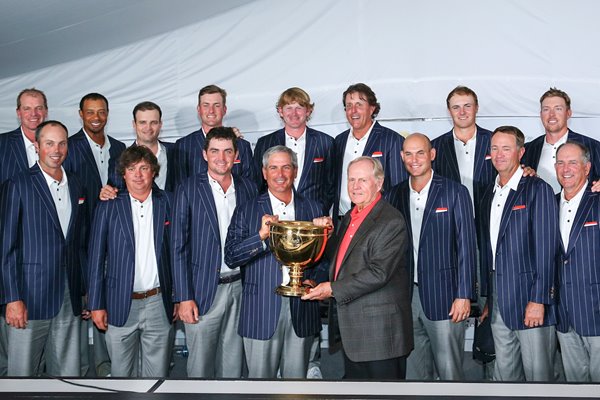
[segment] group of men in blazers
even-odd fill
[[[598,235],[597,196],[591,182],[600,175],[600,142],[567,129],[571,100],[561,90],[551,89],[541,97],[541,118],[547,134],[527,144],[520,129],[506,125],[491,132],[477,126],[478,96],[468,87],[457,86],[446,98],[454,129],[432,141],[418,132],[405,138],[375,121],[381,106],[371,88],[361,83],[349,86],[342,98],[350,129],[334,138],[306,126],[314,107],[305,91],[292,87],[281,94],[276,109],[285,127],[258,140],[254,153],[236,128],[225,128],[226,92],[213,84],[200,89],[197,110],[202,128],[171,144],[159,140],[162,112],[157,103],[141,102],[133,109],[134,146],[129,147],[105,134],[109,101],[99,93],[84,95],[79,106],[83,129],[69,138],[65,125],[47,119],[46,95],[36,89],[22,90],[17,99],[18,130],[0,135],[0,220],[3,226],[0,282],[4,321],[0,321],[0,373],[25,376],[44,373],[73,376],[86,373],[87,332],[79,320],[94,320],[96,374],[119,376],[167,376],[175,319],[183,320],[189,349],[188,372],[189,377],[242,377],[244,363],[251,378],[305,378],[311,346],[321,327],[317,300],[330,299],[330,347],[343,350],[347,379],[463,379],[462,364],[465,322],[478,291],[488,299],[481,318],[490,318],[496,349],[495,380],[554,380],[557,334],[567,380],[600,380],[597,273],[594,254]],[[326,226],[332,235],[324,261],[304,273],[309,291],[302,299],[277,296],[272,290],[289,279],[287,268],[276,261],[268,243],[270,223],[297,219]]]

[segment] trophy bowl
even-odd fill
[[[274,290],[278,295],[298,297],[307,293],[306,287],[302,285],[303,277],[303,269],[306,268],[319,261],[324,252],[328,237],[328,232],[326,227],[313,225],[311,222],[299,221],[278,221],[270,224],[270,246],[273,253],[276,258],[282,265],[289,266],[289,270],[290,282],[286,285],[281,285]]]

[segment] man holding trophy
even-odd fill
[[[345,379],[404,379],[406,374],[406,358],[413,348],[412,318],[409,291],[409,275],[405,258],[408,242],[406,225],[401,213],[383,199],[380,192],[383,186],[384,174],[381,164],[377,159],[363,156],[352,161],[348,167],[348,194],[354,206],[343,218],[335,236],[328,243],[326,252],[331,262],[329,281],[319,284],[301,298],[307,300],[323,300],[331,298],[329,312],[329,333],[330,351],[336,351],[341,347],[344,353]],[[331,226],[331,217],[322,217],[314,220],[315,225]]]
[[[225,248],[225,262],[232,268],[240,267],[243,285],[240,318],[238,332],[243,338],[249,378],[276,378],[278,370],[283,378],[305,378],[308,366],[310,348],[314,337],[321,329],[318,302],[303,301],[297,296],[298,289],[278,290],[283,296],[276,294],[274,289],[293,286],[290,280],[289,268],[276,259],[269,240],[271,225],[284,221],[311,221],[322,214],[322,207],[316,202],[303,197],[295,191],[293,186],[298,167],[296,154],[289,148],[280,145],[269,148],[263,155],[262,172],[268,187],[267,192],[248,202],[237,206],[229,227]],[[319,280],[319,269],[315,267],[305,270],[305,279],[312,281],[326,280],[325,272]]]

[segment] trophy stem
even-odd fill
[[[303,269],[301,265],[297,264],[292,264],[289,271],[290,281],[287,285],[281,285],[276,289],[276,293],[280,295],[291,297],[300,297],[306,294],[306,288],[302,284],[303,273]]]

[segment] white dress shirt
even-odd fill
[[[568,132],[554,144],[550,144],[544,139],[537,171],[538,176],[548,183],[553,189],[555,194],[561,192],[561,186],[557,179],[555,170],[556,154],[558,147],[566,142],[568,138]]]
[[[576,214],[584,193],[586,189],[586,185],[583,185],[579,192],[570,200],[566,200],[564,196],[564,189],[561,193],[560,199],[559,222],[559,228],[565,251],[568,247],[570,234]]]
[[[294,187],[298,188],[303,169],[304,162],[305,158],[306,140],[306,128],[304,132],[298,139],[296,139],[285,132],[285,146],[291,149],[295,152],[297,156],[298,166],[297,175],[294,181]]]
[[[351,209],[351,201],[348,192],[347,183],[348,185],[348,174],[347,169],[350,162],[357,158],[362,156],[366,147],[367,142],[375,122],[373,121],[372,125],[364,136],[360,139],[356,139],[351,128],[348,138],[345,149],[343,161],[342,173],[340,193],[339,216],[342,216]]]
[[[280,221],[291,221],[295,220],[295,215],[294,196],[292,191],[292,199],[289,204],[286,204],[275,197],[270,191],[268,191],[271,205],[273,211],[273,215],[277,215]],[[290,280],[289,273],[289,266],[284,265],[282,268],[282,284],[284,285],[288,284]]]
[[[469,193],[472,200],[474,199],[473,185],[474,177],[475,158],[476,146],[476,140],[477,136],[476,131],[472,138],[465,143],[458,139],[456,135],[453,132],[455,153],[456,154],[458,166],[462,184],[467,187]]]
[[[414,263],[414,282],[418,284],[418,258],[421,232],[424,212],[433,176],[433,170],[430,179],[420,192],[414,191],[412,184],[412,177],[409,181],[410,195],[410,217],[412,236],[413,253]]]
[[[105,137],[105,141],[104,146],[101,146],[92,140],[85,130],[83,130],[87,139],[93,154],[99,173],[102,184],[102,186],[106,185],[108,181],[108,169],[110,157],[109,151],[111,146],[108,137]]]
[[[226,192],[222,189],[221,185],[208,174],[208,180],[210,185],[216,208],[220,239],[221,249],[221,257],[220,276],[223,277],[230,275],[237,274],[240,268],[230,269],[225,263],[224,250],[226,238],[232,215],[236,206],[236,200],[234,182],[232,177],[231,183]]]
[[[167,153],[166,149],[163,144],[162,145],[159,141],[158,146],[158,150],[155,156],[157,157],[158,163],[160,167],[159,175],[155,177],[155,182],[158,187],[163,190],[165,189],[168,170],[168,164]]]
[[[490,215],[490,239],[492,250],[493,262],[492,266],[495,271],[496,253],[500,225],[503,212],[508,196],[511,190],[516,191],[523,174],[523,169],[519,166],[516,171],[507,183],[507,184],[501,187],[499,184],[500,175],[496,177],[494,188],[494,195],[491,206]]]
[[[62,179],[60,182],[56,180],[49,175],[40,167],[43,175],[48,185],[56,210],[64,237],[66,238],[71,217],[72,209],[69,189],[67,176],[65,171],[61,166],[62,174]]]
[[[160,286],[154,241],[153,208],[152,193],[142,202],[135,199],[130,195],[134,233],[135,261],[135,270],[133,292],[144,292]]]
[[[21,129],[22,137],[24,144],[26,152],[28,163],[28,165],[30,168],[38,161],[39,157],[36,149],[34,143],[29,140],[23,132],[22,127]]]

